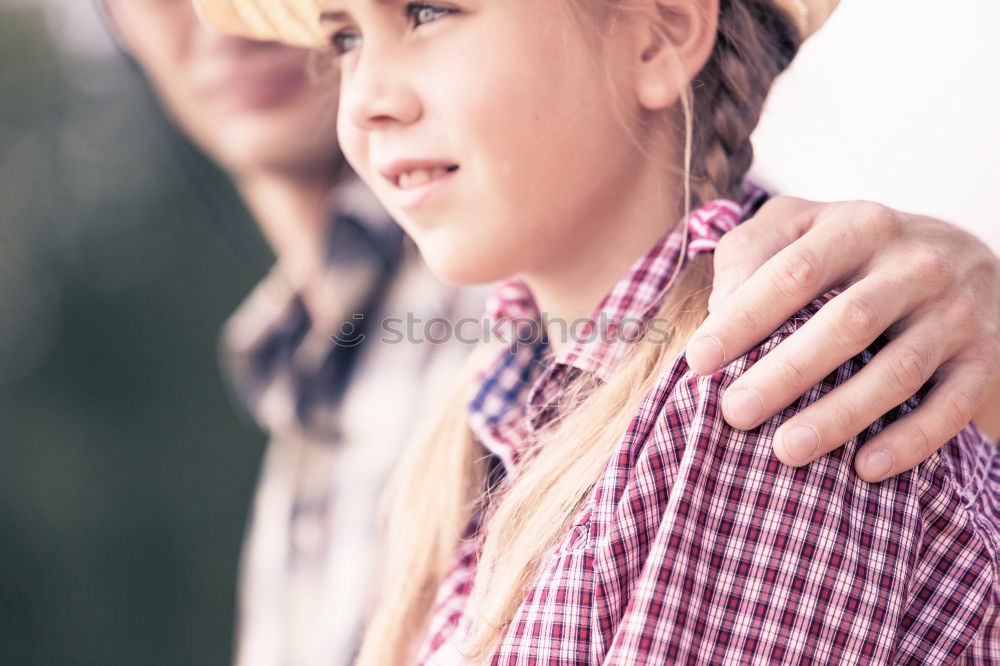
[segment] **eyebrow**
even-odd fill
[[[342,22],[347,20],[350,16],[349,12],[341,10],[333,10],[329,11],[324,11],[319,14],[319,22]],[[381,6],[388,6],[398,4],[402,1],[400,0],[369,0],[369,2]]]
[[[349,15],[348,12],[342,11],[325,11],[320,14],[319,19],[320,23],[327,22],[341,22],[346,21]]]

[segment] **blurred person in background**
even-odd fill
[[[102,5],[122,44],[143,71],[175,126],[229,174],[274,252],[277,263],[232,316],[221,338],[223,363],[235,392],[270,439],[260,475],[251,525],[243,551],[236,661],[243,665],[346,663],[353,651],[374,570],[376,500],[401,443],[410,439],[413,423],[460,364],[466,347],[459,344],[418,344],[435,317],[455,320],[467,313],[479,317],[477,296],[442,286],[426,270],[397,227],[343,165],[335,136],[336,89],[311,82],[307,50],[223,36],[200,24],[189,0],[108,0]],[[401,325],[414,314],[413,337],[392,345],[366,342],[382,334],[374,322],[395,316]]]
[[[124,44],[146,74],[176,125],[229,172],[277,256],[276,266],[229,321],[223,336],[223,355],[236,390],[271,438],[244,553],[237,661],[241,664],[347,663],[353,654],[376,568],[375,504],[386,477],[424,407],[439,401],[439,388],[458,367],[464,354],[462,345],[426,345],[413,338],[400,345],[371,344],[376,319],[414,313],[425,323],[435,315],[451,319],[479,312],[479,296],[443,287],[428,274],[398,230],[343,167],[334,134],[336,92],[333,86],[309,83],[307,51],[218,35],[200,26],[187,0],[107,0],[106,8]],[[781,207],[766,208],[757,221],[763,228],[798,226],[806,215],[858,225],[882,214],[880,210],[803,203],[791,216]],[[980,251],[973,240],[937,221],[928,221],[956,258]],[[996,326],[997,315],[969,331],[951,333],[954,345]],[[901,234],[893,248],[898,255],[926,242],[924,236]],[[894,474],[933,451],[904,452]],[[995,279],[975,293],[986,302],[997,294]],[[839,348],[827,351],[834,366],[851,354]],[[795,310],[793,300],[805,294],[787,294],[781,306]],[[840,431],[868,426],[855,420],[840,425]],[[888,288],[875,277],[871,288]],[[942,301],[955,292],[937,292]]]

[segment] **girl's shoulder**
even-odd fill
[[[883,336],[828,373],[802,396],[753,429],[744,431],[731,427],[723,417],[722,402],[728,389],[753,366],[807,324],[837,295],[832,291],[806,305],[750,350],[715,373],[700,376],[690,369],[682,352],[659,376],[634,418],[623,445],[636,457],[646,448],[680,464],[683,458],[697,454],[703,464],[720,469],[758,470],[766,479],[781,478],[794,483],[814,483],[860,497],[867,496],[872,488],[888,488],[898,504],[904,494],[911,503],[912,517],[918,518],[921,505],[944,492],[961,511],[972,511],[993,522],[992,537],[1000,533],[1000,451],[972,424],[912,470],[879,484],[867,484],[854,473],[854,456],[869,440],[919,407],[925,391],[915,394],[884,414],[844,444],[807,466],[795,469],[780,462],[773,450],[780,426],[863,371],[890,341]],[[994,551],[1000,563],[1000,543]]]
[[[744,356],[712,375],[695,376],[681,355],[661,377],[633,418],[596,487],[582,523],[587,540],[573,539],[593,548],[604,589],[627,588],[637,636],[660,635],[648,627],[665,626],[662,636],[716,636],[696,649],[725,653],[718,661],[735,660],[744,646],[762,644],[761,619],[782,627],[783,645],[826,663],[859,663],[872,660],[899,663],[954,663],[960,654],[986,655],[963,663],[993,663],[1000,654],[1000,632],[991,624],[1000,611],[1000,551],[997,547],[1000,474],[997,455],[983,445],[981,433],[970,427],[915,469],[875,484],[862,481],[852,467],[859,446],[919,405],[919,396],[913,396],[845,444],[805,467],[792,468],[777,460],[772,447],[776,431],[787,419],[860,372],[886,342],[880,340],[839,367],[795,403],[751,431],[734,430],[722,418],[722,395],[751,365],[805,325],[831,296],[805,307]],[[816,643],[818,633],[840,637],[828,645]]]
[[[697,375],[689,368],[682,353],[659,379],[638,416],[648,429],[646,446],[673,457],[680,466],[684,457],[695,458],[707,473],[744,482],[791,488],[795,484],[836,494],[838,501],[858,500],[885,508],[893,504],[893,513],[902,508],[907,522],[920,532],[944,512],[954,512],[948,519],[953,525],[961,522],[990,552],[990,557],[1000,569],[1000,450],[972,423],[912,470],[874,485],[861,480],[853,469],[854,456],[862,446],[892,424],[902,420],[920,405],[924,391],[909,397],[838,448],[805,467],[795,468],[782,464],[773,451],[775,437],[781,425],[861,372],[890,341],[882,337],[836,368],[794,402],[752,430],[744,431],[731,427],[722,416],[722,401],[727,389],[751,367],[810,321],[836,294],[832,292],[809,303],[748,352],[712,375]],[[913,446],[925,445],[914,440]]]
[[[798,400],[751,431],[740,431],[726,424],[721,408],[724,392],[756,362],[807,323],[834,295],[828,295],[809,304],[746,354],[712,375],[697,376],[680,356],[662,376],[624,439],[630,456],[619,458],[619,464],[633,464],[634,487],[623,486],[619,498],[637,506],[645,501],[663,511],[658,529],[680,544],[706,531],[720,553],[739,553],[741,559],[765,567],[768,562],[797,557],[806,569],[820,562],[827,563],[803,576],[823,580],[832,572],[849,587],[880,581],[881,608],[890,604],[898,615],[882,623],[909,627],[897,654],[913,654],[915,662],[933,663],[920,657],[988,643],[982,650],[1000,656],[1000,633],[978,631],[1000,604],[1000,454],[975,426],[969,426],[914,469],[873,485],[860,479],[853,468],[855,454],[868,440],[918,407],[922,395],[912,396],[843,445],[806,466],[795,468],[783,464],[773,452],[774,435],[786,420],[860,373],[886,343],[882,338],[832,371]],[[949,640],[935,640],[920,627],[944,627],[950,634]]]
[[[660,418],[676,417],[677,406],[684,406],[693,418],[708,419],[716,425],[726,425],[722,415],[722,399],[727,390],[755,364],[797,332],[836,296],[836,292],[830,292],[811,302],[790,317],[772,333],[743,355],[712,375],[696,375],[688,365],[683,353],[676,358],[672,367],[661,375],[650,396],[658,399],[663,408],[657,411]],[[967,497],[986,491],[998,492],[1000,485],[1000,450],[975,425],[969,425],[916,469],[917,474],[939,471],[947,475],[960,494]],[[758,443],[771,442],[780,425],[858,375],[890,343],[888,338],[880,336],[864,349],[832,370],[810,389],[791,404],[750,432],[758,435],[752,439]],[[928,392],[926,387],[883,415],[844,445],[851,453],[890,425],[902,419],[919,407]],[[922,442],[915,441],[913,446],[923,446]]]

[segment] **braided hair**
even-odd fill
[[[738,200],[743,181],[752,163],[753,153],[750,137],[759,120],[772,81],[788,66],[798,49],[800,38],[792,19],[770,0],[721,0],[717,43],[707,63],[692,83],[694,130],[690,179],[693,198],[697,205],[721,197]]]

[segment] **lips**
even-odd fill
[[[415,188],[442,177],[451,172],[455,171],[459,167],[455,166],[447,168],[441,167],[436,167],[432,169],[417,169],[407,173],[403,173],[399,175],[396,182],[396,186],[400,189],[407,190]]]
[[[459,170],[459,165],[445,160],[398,160],[378,169],[379,174],[397,191],[398,203],[408,211],[422,205],[438,193],[452,180]]]
[[[395,187],[401,190],[411,190],[425,185],[430,182],[438,180],[459,169],[458,165],[444,161],[434,160],[399,160],[379,169],[379,173]]]

